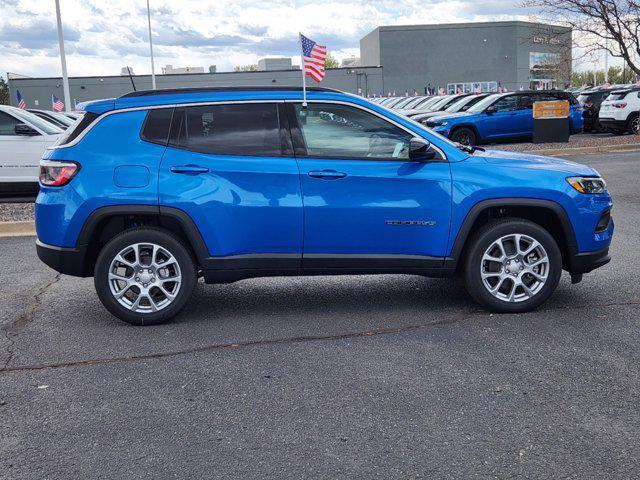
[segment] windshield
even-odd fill
[[[437,110],[444,105],[450,100],[450,96],[445,96],[443,97],[438,97],[436,102],[435,102],[429,106],[430,110],[436,111]]]
[[[438,100],[438,97],[429,97],[420,102],[413,107],[413,109],[418,110],[423,110],[427,108]]]
[[[14,116],[30,125],[35,127],[43,133],[48,135],[52,135],[62,133],[63,130],[47,121],[30,112],[15,108],[11,112]]]
[[[74,124],[75,120],[76,119],[72,119],[65,115],[58,112],[51,112],[50,115],[60,122],[66,125],[66,126],[70,126]]]
[[[421,103],[425,99],[422,97],[416,97],[418,98],[413,98],[411,102],[409,102],[402,107],[402,109],[411,109],[415,107],[417,105]]]
[[[473,97],[467,97],[460,99],[445,109],[446,112],[450,112],[454,113],[457,112],[465,105],[473,99]]]
[[[589,95],[584,94],[580,94],[577,98],[577,99],[580,104],[580,105],[584,105],[587,101],[589,99]]]
[[[396,104],[394,106],[395,109],[400,109],[402,108],[409,103],[415,99],[412,97],[406,97]]]
[[[492,104],[497,99],[502,97],[502,94],[494,94],[490,95],[477,103],[467,110],[467,112],[475,113],[479,113],[485,110],[485,108]]]

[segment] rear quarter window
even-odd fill
[[[153,109],[149,111],[146,117],[142,129],[141,138],[146,141],[166,145],[168,141],[169,134],[174,108],[162,108],[160,109]]]

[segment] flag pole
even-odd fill
[[[65,110],[70,112],[70,95],[65,53],[60,8],[59,0],[55,0],[57,23],[58,37],[62,69],[63,83],[63,90],[65,102]]]
[[[303,87],[303,101],[302,106],[303,108],[307,108],[306,94],[306,77],[305,72],[304,59],[302,41],[302,35],[299,31],[300,54],[301,62],[301,67]]]
[[[151,65],[151,69],[152,89],[155,90],[156,88],[156,83],[154,63],[153,44],[152,39],[152,35],[150,15],[150,9],[149,0],[147,0],[147,12],[148,20],[149,42],[150,51]]]

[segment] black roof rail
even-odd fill
[[[293,86],[229,86],[225,87],[219,86],[213,86],[209,87],[192,87],[176,88],[149,90],[141,90],[127,93],[118,98],[126,98],[147,96],[168,94],[191,93],[222,92],[229,91],[258,91],[262,90],[281,91],[302,91],[303,87]],[[321,87],[307,87],[307,91],[322,91],[338,93],[344,93],[339,90]]]

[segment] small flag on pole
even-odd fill
[[[315,42],[300,34],[302,48],[303,66],[305,74],[309,76],[319,83],[324,78],[327,53],[326,47],[319,45]]]
[[[60,112],[64,110],[64,103],[54,95],[52,95],[52,105],[53,111],[58,112]]]
[[[19,90],[16,90],[16,94],[18,102],[18,108],[22,109],[26,109],[26,103]]]

